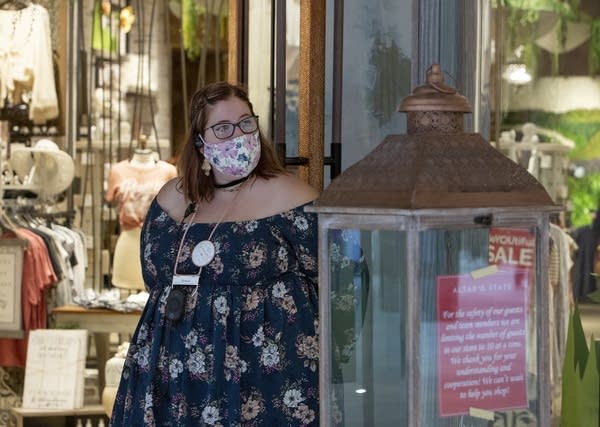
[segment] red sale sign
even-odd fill
[[[527,369],[526,361],[527,339],[527,297],[530,273],[527,269],[495,268],[491,274],[443,276],[437,277],[437,333],[438,355],[438,388],[441,417],[468,414],[471,407],[495,411],[527,407]]]
[[[520,266],[533,270],[535,263],[535,233],[526,229],[498,228],[491,228],[489,234],[489,264]]]

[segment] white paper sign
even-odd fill
[[[31,331],[29,336],[22,407],[29,409],[76,409],[83,407],[84,385],[84,375],[87,347],[87,330],[71,330],[49,329]]]
[[[16,254],[8,252],[0,252],[0,323],[10,323],[14,322],[16,317],[15,312],[15,291],[17,290],[14,282],[16,262]]]
[[[14,333],[22,330],[22,323],[21,292],[23,268],[23,252],[26,242],[19,239],[5,239],[0,241],[0,337],[15,337]]]

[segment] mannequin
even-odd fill
[[[135,150],[130,160],[130,164],[137,167],[151,167],[155,166],[158,157],[155,152],[147,148],[147,141],[145,135],[141,135],[139,141],[138,146]]]
[[[122,161],[114,165],[109,174],[106,201],[118,203],[120,232],[115,245],[112,268],[112,285],[118,288],[129,290],[144,290],[144,284],[141,272],[140,251],[140,234],[146,212],[153,198],[167,181],[177,176],[175,165],[157,159],[154,152],[146,148],[146,137],[141,135],[136,149],[131,159]]]
[[[116,288],[131,290],[144,290],[144,283],[141,273],[140,250],[140,238],[141,228],[137,227],[132,229],[122,230],[117,239],[114,251],[112,269],[112,283]]]

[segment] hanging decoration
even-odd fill
[[[513,50],[516,46],[529,44],[532,46],[526,48],[527,53],[524,58],[530,58],[537,63],[529,54],[538,55],[537,48],[543,49],[552,55],[552,74],[557,75],[559,71],[559,56],[580,46],[590,38],[591,26],[591,17],[580,10],[580,0],[497,0],[496,5],[508,8],[509,18],[508,22],[509,30],[509,42],[507,48]],[[534,68],[528,65],[529,70]]]
[[[119,17],[119,24],[120,28],[123,33],[129,33],[135,20],[134,8],[130,5],[121,9]]]
[[[198,33],[198,24],[200,21],[200,17],[204,12],[204,8],[195,0],[181,0],[182,5],[181,10],[181,26],[183,38],[183,46],[189,59],[194,60],[200,57],[202,41]]]
[[[105,55],[116,55],[118,51],[118,43],[119,39],[118,34],[114,29],[118,29],[118,13],[113,12],[110,2],[102,1],[94,3],[93,19],[92,42],[93,49]]]
[[[169,9],[181,22],[181,28],[182,44],[188,59],[193,61],[198,60],[202,60],[205,48],[219,50],[219,43],[226,38],[227,32],[227,26],[226,11],[227,1],[223,0],[169,0]]]

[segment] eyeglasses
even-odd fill
[[[258,116],[254,115],[245,118],[236,123],[220,123],[210,126],[204,129],[212,129],[213,132],[216,138],[221,139],[226,139],[230,137],[234,134],[236,126],[244,133],[247,134],[255,132],[258,128]]]

